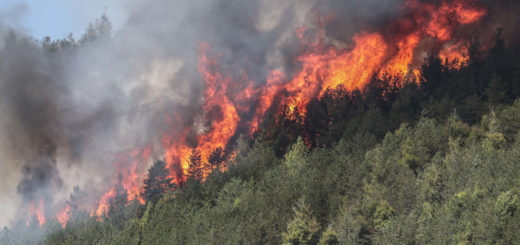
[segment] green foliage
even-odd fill
[[[302,138],[297,139],[282,159],[277,158],[272,148],[263,141],[258,141],[250,147],[244,143],[226,172],[215,171],[202,183],[192,178],[181,188],[161,194],[156,202],[148,202],[145,208],[140,209],[139,205],[125,204],[124,192],[117,195],[110,207],[109,214],[102,222],[86,214],[73,218],[65,230],[53,226],[44,241],[48,244],[100,243],[117,244],[205,244],[209,243],[224,244],[336,244],[405,243],[409,244],[486,243],[510,244],[518,240],[520,198],[516,190],[520,177],[517,160],[520,156],[520,141],[501,132],[514,132],[515,120],[505,120],[507,112],[516,110],[517,104],[497,110],[486,115],[480,124],[471,126],[453,115],[441,122],[423,117],[412,125],[404,124],[377,143],[377,138],[368,134],[359,134],[344,138],[331,147],[309,149]],[[0,237],[4,241],[10,239],[19,241],[21,236],[5,230]],[[151,169],[165,170],[162,163],[156,163]],[[305,203],[301,200],[293,207],[294,202],[304,195]]]
[[[508,217],[512,217],[516,214],[520,207],[520,201],[517,195],[512,194],[511,190],[506,192],[502,192],[497,198],[497,200],[495,206],[497,215],[502,219],[507,219]]]
[[[312,215],[308,206],[304,203],[303,199],[300,199],[294,209],[294,217],[292,221],[287,225],[287,232],[283,234],[283,243],[296,245],[303,244],[317,244],[319,237],[319,232],[320,228],[316,220]]]
[[[321,245],[336,245],[340,244],[336,233],[333,229],[329,226],[326,231],[323,232],[318,244]]]
[[[166,167],[166,162],[158,160],[152,165],[148,171],[147,177],[144,181],[144,190],[142,194],[143,198],[148,202],[156,202],[166,192],[175,188],[175,184],[173,183],[173,179],[169,177],[169,173]]]

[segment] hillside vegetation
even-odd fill
[[[216,169],[203,182],[192,168],[192,177],[182,186],[171,186],[163,163],[160,159],[150,168],[144,191],[145,206],[136,201],[127,204],[126,192],[121,190],[112,201],[107,216],[91,217],[89,213],[75,210],[65,229],[52,219],[41,227],[36,223],[5,229],[0,233],[0,244],[306,244],[512,244],[520,240],[520,137],[520,100],[520,44],[506,44],[499,30],[489,49],[484,50],[476,39],[469,46],[469,61],[461,67],[431,55],[422,66],[422,84],[408,83],[401,85],[395,78],[375,79],[362,91],[334,90],[311,102],[305,117],[297,118],[271,113],[264,121],[261,132],[254,141],[240,136],[235,146],[236,157],[226,160],[226,166],[215,160]],[[76,190],[70,198],[80,200],[81,190]],[[201,161],[195,154],[191,161]]]

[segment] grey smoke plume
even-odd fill
[[[29,203],[44,199],[47,214],[52,216],[76,185],[91,196],[86,206],[93,204],[114,176],[114,158],[117,153],[152,144],[154,158],[163,158],[160,146],[161,134],[173,126],[164,119],[175,112],[182,115],[184,124],[192,124],[201,111],[203,84],[197,70],[197,48],[201,42],[208,42],[214,51],[220,54],[219,61],[225,69],[238,76],[244,71],[257,83],[262,84],[269,71],[276,68],[290,73],[296,65],[292,61],[301,46],[294,33],[300,27],[316,28],[315,17],[317,13],[335,16],[327,26],[326,41],[347,48],[353,34],[362,30],[374,30],[399,14],[404,0],[297,0],[291,1],[269,0],[249,0],[153,1],[133,1],[127,22],[117,30],[111,30],[110,22],[104,17],[94,22],[79,41],[64,42],[56,49],[51,43],[33,40],[16,21],[27,7],[21,6],[8,13],[0,13],[0,181],[0,225],[8,225],[10,221],[25,217]],[[67,47],[71,42],[79,47]],[[139,167],[144,172],[148,165]]]

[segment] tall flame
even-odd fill
[[[204,112],[203,119],[203,127],[196,137],[197,144],[194,148],[187,145],[188,137],[187,133],[194,129],[187,127],[179,133],[173,133],[178,137],[172,138],[170,134],[164,134],[162,142],[166,149],[166,157],[167,165],[170,169],[178,184],[184,181],[188,171],[190,156],[194,150],[200,153],[204,171],[203,175],[207,176],[211,170],[208,165],[208,161],[211,154],[217,148],[226,148],[228,142],[235,133],[240,119],[237,108],[234,103],[227,95],[229,86],[232,82],[232,78],[226,76],[221,73],[217,60],[209,55],[211,48],[208,43],[202,43],[199,48],[199,55],[198,70],[205,84],[204,96],[205,100],[202,106]],[[251,97],[251,86],[247,86],[244,95],[237,99],[247,99]],[[179,118],[177,121],[182,122]],[[178,172],[182,169],[182,173]]]
[[[43,226],[41,225],[45,224],[46,220],[44,213],[44,201],[42,197],[37,203],[31,202],[29,206],[29,219],[27,222],[28,225],[34,216],[35,217],[36,217],[40,226]]]
[[[268,76],[266,80],[266,85],[262,89],[258,99],[258,103],[256,108],[255,113],[250,124],[249,133],[251,135],[257,131],[259,127],[260,122],[262,121],[263,117],[268,110],[272,105],[273,99],[280,90],[282,85],[285,80],[285,75],[282,71],[278,70],[273,70]]]
[[[109,201],[115,197],[117,188],[124,188],[127,193],[127,197],[128,201],[138,199],[140,203],[144,204],[144,200],[141,195],[141,190],[144,177],[142,173],[146,168],[146,164],[151,154],[151,147],[146,147],[141,149],[137,149],[132,151],[119,153],[114,164],[117,170],[116,175],[112,180],[111,187],[100,199],[98,206],[93,214],[97,215],[99,217],[108,211]]]
[[[204,111],[209,114],[212,120],[209,130],[205,133],[201,134],[197,137],[198,146],[195,148],[201,153],[201,157],[204,162],[207,162],[212,151],[218,148],[225,148],[230,138],[234,135],[240,119],[234,104],[228,97],[226,93],[228,90],[228,85],[231,81],[231,78],[223,76],[219,71],[219,67],[216,60],[207,55],[210,49],[209,44],[203,43],[200,47],[199,66],[198,64],[199,72],[206,84],[206,88],[204,95],[206,100],[203,106]]]
[[[151,148],[147,146],[147,148],[136,150],[130,152],[130,159],[124,157],[120,157],[120,161],[130,161],[130,167],[120,171],[121,175],[121,184],[123,188],[127,190],[128,199],[132,200],[136,198],[140,201],[140,203],[144,204],[144,200],[141,195],[141,189],[144,175],[140,174],[139,167],[140,164],[144,164],[149,158],[151,154]],[[121,166],[120,168],[122,169],[125,167]]]
[[[99,204],[94,214],[99,217],[100,217],[108,212],[108,209],[110,205],[109,202],[111,199],[115,197],[116,192],[115,187],[112,187],[111,189],[102,196],[99,202]]]
[[[70,213],[71,209],[69,205],[66,205],[66,207],[57,213],[56,218],[60,224],[61,224],[63,228],[65,228],[70,217]]]

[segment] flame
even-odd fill
[[[114,164],[117,170],[116,175],[113,179],[111,188],[107,192],[103,194],[94,213],[99,217],[107,212],[110,204],[109,201],[116,196],[116,188],[124,188],[127,192],[128,202],[137,198],[141,204],[146,203],[141,195],[143,179],[145,175],[142,173],[146,166],[144,166],[150,157],[151,153],[151,147],[146,147],[142,149],[139,149],[128,152],[119,153]]]
[[[466,64],[469,59],[468,54],[467,56],[468,51],[467,47],[464,46],[463,43],[459,43],[454,45],[450,45],[445,48],[439,53],[439,57],[441,60],[444,66],[446,66],[450,67],[454,69],[459,69],[465,64]]]
[[[237,84],[235,82],[235,87],[240,87],[240,84],[247,84],[233,99],[234,104],[236,107],[238,112],[246,113],[250,111],[251,107],[250,103],[249,102],[254,99],[255,95],[254,81],[248,78],[248,74],[244,71],[243,73],[242,71],[242,77],[241,81]]]
[[[278,70],[273,70],[269,75],[266,80],[266,85],[262,89],[254,115],[251,121],[249,130],[250,136],[257,131],[260,123],[268,109],[271,107],[274,98],[281,88],[282,84],[285,79],[285,75],[282,71]]]
[[[414,55],[414,50],[420,42],[421,37],[419,33],[413,33],[398,42],[398,51],[396,55],[383,67],[379,73],[379,77],[382,78],[386,75],[403,78],[410,73],[414,74],[415,81],[420,80],[418,76],[419,72],[417,68],[412,68]]]
[[[440,6],[433,4],[422,3],[416,0],[409,0],[407,4],[413,12],[415,21],[420,25],[420,30],[437,39],[443,42],[445,42],[451,39],[455,28],[454,24],[460,24],[465,25],[473,23],[479,20],[487,14],[487,10],[482,7],[476,6],[475,1],[469,0],[462,0],[446,1],[442,2]]]
[[[42,197],[38,202],[36,205],[33,201],[29,205],[29,220],[27,221],[27,225],[29,225],[31,220],[32,220],[32,217],[36,217],[40,226],[41,226],[46,223],[46,219],[44,215],[44,201]]]
[[[361,33],[353,37],[354,44],[350,50],[346,51],[331,48],[322,53],[318,51],[304,54],[297,59],[302,63],[302,70],[288,83],[283,88],[291,95],[287,97],[284,102],[288,105],[290,114],[297,112],[302,116],[306,114],[306,105],[318,94],[323,95],[325,91],[337,89],[340,85],[350,90],[361,89],[366,85],[371,78],[381,67],[385,59],[388,46],[385,42],[382,35],[378,33]]]
[[[320,94],[321,95],[328,89],[335,90],[341,85],[352,90],[357,89],[361,89],[378,69],[382,65],[385,54],[388,48],[381,35],[377,33],[363,33],[353,37],[354,45],[353,49],[346,53],[338,56],[332,53],[332,60],[321,69],[319,70],[324,78]]]
[[[170,173],[170,177],[173,177],[177,185],[179,185],[185,181],[185,176],[187,172],[189,162],[189,158],[192,150],[186,143],[186,132],[189,132],[191,130],[189,127],[185,127],[181,134],[169,133],[163,134],[162,139],[162,144],[165,149],[165,159],[167,164],[166,166]]]
[[[205,84],[204,101],[202,108],[204,112],[203,117],[203,123],[204,127],[197,133],[196,138],[197,143],[195,147],[188,146],[188,132],[195,130],[189,126],[183,127],[181,131],[174,130],[161,136],[163,145],[166,149],[165,155],[168,168],[178,184],[184,182],[188,173],[189,163],[190,157],[193,150],[200,152],[203,166],[199,166],[204,170],[204,178],[208,175],[211,170],[208,164],[208,160],[211,154],[215,149],[220,148],[225,149],[230,138],[234,135],[239,123],[240,119],[237,108],[233,100],[228,97],[227,93],[230,88],[229,85],[233,83],[232,78],[224,75],[220,72],[221,68],[218,63],[216,58],[209,56],[211,49],[208,43],[201,43],[199,47],[199,53],[198,70]],[[248,85],[235,100],[242,101],[252,98],[252,85]],[[177,118],[176,122],[182,124],[182,119]],[[246,74],[243,74],[243,79],[248,80]]]
[[[234,135],[240,119],[234,104],[231,101],[226,94],[228,85],[231,81],[231,78],[223,76],[219,71],[219,67],[216,60],[207,55],[210,49],[208,43],[203,43],[200,47],[200,53],[198,69],[206,85],[206,89],[204,95],[206,100],[203,107],[206,112],[209,112],[213,119],[211,123],[210,130],[203,134],[197,136],[198,145],[196,149],[201,153],[201,158],[206,163],[212,151],[218,148],[225,149],[230,138]],[[217,110],[216,115],[211,115],[213,110]]]
[[[109,201],[114,198],[116,193],[115,188],[116,187],[112,187],[111,189],[102,196],[100,200],[97,208],[95,211],[95,215],[99,217],[100,217],[108,212],[109,204],[110,206]]]
[[[328,89],[332,90],[337,88],[341,85],[352,90],[362,88],[383,63],[387,47],[381,35],[377,33],[364,33],[354,36],[354,44],[351,50],[346,52],[332,48],[323,53],[310,53],[302,55],[298,59],[302,64],[302,69],[291,81],[284,86],[284,89],[291,95],[285,99],[285,103],[289,105],[289,111],[294,112],[299,111],[303,116],[305,113],[305,107],[314,96],[319,92],[321,96]]]
[[[133,160],[127,160],[131,162],[130,168],[128,168],[120,172],[122,175],[121,185],[127,190],[128,199],[130,201],[136,198],[140,201],[141,204],[144,204],[145,202],[141,195],[141,191],[143,180],[143,176],[140,172],[138,168],[140,164],[145,163],[149,159],[151,152],[151,147],[146,148],[141,150],[135,150],[130,153],[130,158]]]
[[[62,228],[65,228],[68,220],[69,220],[70,216],[70,209],[71,209],[69,205],[65,205],[67,206],[59,212],[58,213],[56,216],[56,217],[58,221],[62,226]]]

